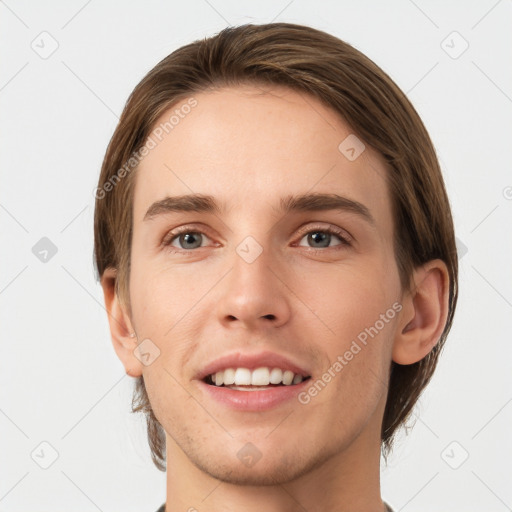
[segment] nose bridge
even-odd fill
[[[235,253],[232,260],[232,279],[236,282],[257,287],[262,284],[262,290],[270,286],[273,280],[269,276],[272,263],[272,250],[269,242],[266,238],[262,244],[252,236],[246,236],[235,248]],[[278,262],[274,262],[274,266]],[[259,237],[260,241],[263,238]]]

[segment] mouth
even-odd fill
[[[310,375],[304,375],[300,373],[276,367],[260,367],[252,370],[248,368],[239,367],[237,368],[227,368],[207,375],[202,381],[206,384],[220,388],[226,388],[238,391],[262,391],[273,388],[284,387],[293,387],[309,379]]]
[[[232,353],[221,357],[205,366],[195,377],[206,401],[213,401],[218,405],[232,410],[246,412],[261,412],[273,409],[279,406],[297,399],[297,395],[308,386],[311,379],[311,372],[285,356],[268,351],[253,354]]]

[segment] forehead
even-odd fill
[[[150,204],[164,197],[196,193],[212,195],[228,208],[247,209],[255,214],[273,205],[277,207],[282,196],[311,192],[336,193],[370,205],[376,216],[389,215],[390,207],[385,176],[385,167],[382,157],[368,146],[356,159],[350,147],[359,152],[363,147],[339,114],[312,96],[283,87],[264,87],[245,85],[198,93],[174,105],[156,122],[151,135],[153,147],[140,163],[137,172],[134,199],[134,223],[141,222]]]

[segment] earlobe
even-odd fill
[[[432,350],[439,340],[446,324],[448,312],[449,288],[449,276],[446,264],[441,259],[432,260],[415,270],[413,278],[414,287],[407,295],[404,301],[404,306],[401,313],[400,322],[393,346],[392,358],[394,362],[404,365],[412,364],[422,359]]]
[[[101,279],[101,285],[103,290],[106,309],[108,314],[108,320],[110,329],[111,337],[115,352],[123,364],[127,374],[133,377],[139,377],[142,373],[143,366],[140,360],[135,356],[134,351],[137,345],[137,337],[132,327],[131,320],[116,292],[115,286],[117,275],[117,270],[113,268],[107,268],[104,272]]]

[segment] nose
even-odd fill
[[[290,319],[290,297],[292,293],[287,286],[287,279],[284,262],[279,262],[271,258],[271,254],[265,250],[252,262],[237,254],[233,256],[231,270],[223,280],[220,288],[216,305],[216,314],[221,324],[227,328],[244,328],[248,330],[277,327],[284,325]]]

